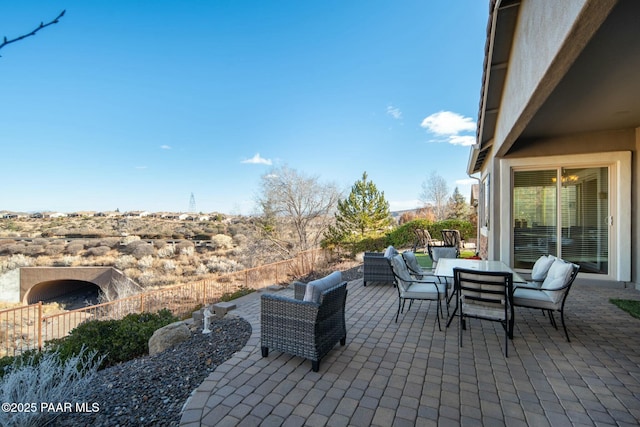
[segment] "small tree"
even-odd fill
[[[335,217],[336,223],[330,227],[324,237],[330,242],[339,243],[354,243],[365,238],[381,234],[391,225],[392,219],[390,214],[389,205],[384,196],[384,192],[380,192],[372,181],[368,180],[367,172],[364,172],[361,179],[354,184],[349,195],[346,199],[339,201]]]
[[[288,167],[284,166],[272,170],[263,176],[261,194],[257,199],[257,203],[262,212],[258,223],[265,239],[272,243],[275,250],[288,257],[302,251],[318,246],[320,238],[327,228],[331,220],[331,214],[341,195],[333,184],[322,184],[317,177],[308,177]]]
[[[435,219],[437,221],[443,220],[448,218],[448,194],[449,190],[445,180],[433,170],[428,180],[422,183],[422,191],[420,195],[420,200],[427,206],[432,206]]]
[[[458,187],[455,187],[454,191],[450,199],[449,204],[450,217],[454,219],[468,220],[470,215],[470,208],[463,195],[459,191]]]

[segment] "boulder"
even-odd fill
[[[148,343],[149,351],[149,355],[160,353],[169,348],[179,343],[187,340],[190,338],[191,334],[190,330],[184,322],[175,322],[159,329],[154,332]]]

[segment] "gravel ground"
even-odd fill
[[[251,326],[246,320],[228,314],[224,319],[214,321],[211,334],[193,333],[191,339],[157,355],[143,357],[99,371],[95,380],[89,388],[79,391],[73,399],[73,403],[82,402],[99,404],[99,411],[92,413],[82,413],[62,414],[49,425],[63,426],[179,426],[182,407],[189,396],[216,367],[228,359],[236,352],[242,349],[251,335]]]
[[[84,402],[90,406],[96,402],[99,406],[99,411],[92,413],[80,413],[62,414],[47,424],[54,426],[179,426],[182,407],[191,393],[218,366],[244,347],[251,334],[251,325],[243,319],[229,314],[223,319],[213,322],[211,334],[193,333],[191,339],[158,355],[141,357],[98,372],[95,380],[89,388],[79,391],[73,399],[73,403]],[[343,280],[351,281],[362,277],[362,263],[346,262],[332,266],[331,271],[342,270]],[[329,272],[319,272],[301,279],[306,282],[323,276]]]

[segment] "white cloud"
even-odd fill
[[[261,157],[259,153],[256,153],[252,158],[241,161],[241,163],[246,164],[260,164],[271,165],[272,163],[271,159],[266,159]]]
[[[399,109],[399,108],[389,105],[386,110],[387,114],[398,120],[402,118],[402,113]]]
[[[137,166],[134,168],[140,170],[147,169],[147,166]]]
[[[471,178],[468,178],[464,179],[459,179],[454,182],[459,185],[470,186],[474,184],[476,184],[479,182],[475,179]]]
[[[440,137],[444,137],[447,142],[453,145],[469,146],[475,144],[475,137],[472,135],[465,135],[465,133],[474,132],[476,129],[476,124],[474,120],[456,113],[448,111],[441,111],[427,117],[422,121],[421,126],[431,133]]]
[[[453,145],[470,146],[474,144],[476,140],[474,136],[468,135],[450,135],[448,138],[448,142]]]
[[[168,145],[161,145],[160,148],[164,150],[171,150],[172,147]]]

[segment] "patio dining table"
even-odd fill
[[[453,271],[455,267],[473,270],[484,271],[491,271],[508,272],[513,274],[513,284],[524,284],[527,282],[520,275],[503,262],[498,260],[483,260],[475,259],[453,258],[441,258],[437,263],[434,275],[438,277],[443,277],[448,280],[454,277]],[[456,306],[454,310],[451,314],[447,323],[447,328],[455,316],[458,308],[458,302],[456,299]]]

